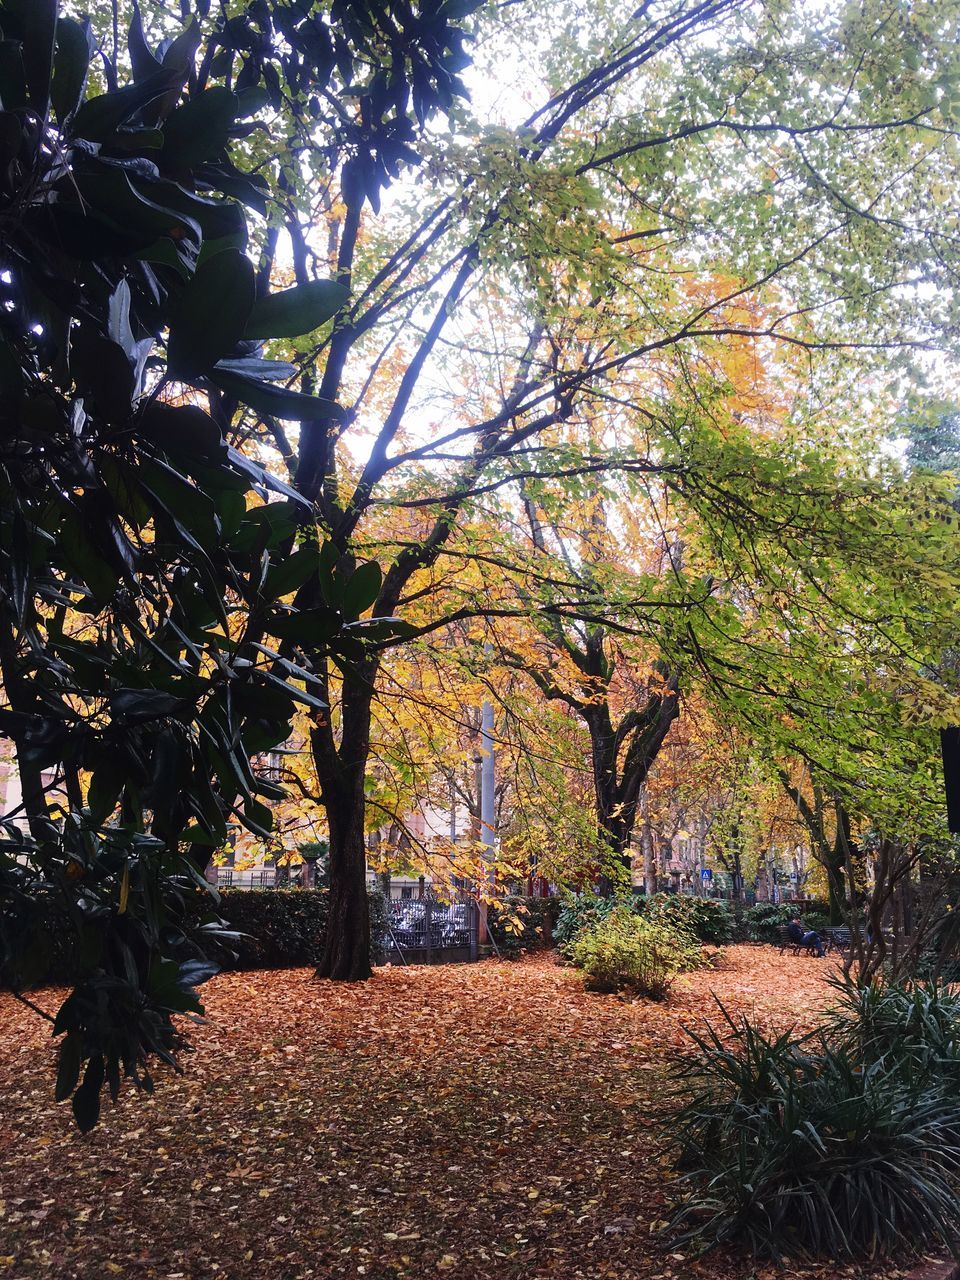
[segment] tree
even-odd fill
[[[354,296],[331,335],[314,349],[321,395],[352,398],[354,418],[305,423],[294,462],[297,488],[313,503],[344,567],[374,547],[381,504],[408,504],[420,514],[419,532],[389,554],[372,613],[379,618],[402,612],[439,560],[456,551],[458,523],[490,487],[506,483],[503,459],[537,457],[540,472],[591,464],[578,447],[576,464],[550,433],[570,420],[581,395],[601,391],[610,372],[640,368],[633,402],[655,415],[666,357],[710,359],[732,341],[798,348],[814,360],[814,381],[844,378],[839,353],[859,349],[881,379],[884,354],[936,341],[933,329],[954,303],[937,261],[951,261],[955,252],[927,195],[932,181],[949,190],[956,173],[938,129],[954,130],[945,11],[932,4],[897,8],[881,47],[873,38],[876,6],[831,13],[814,32],[800,7],[785,6],[775,17],[745,5],[720,3],[663,10],[648,7],[591,42],[590,52],[565,47],[573,71],[518,128],[491,130],[469,146],[461,135],[432,142],[417,208],[384,251],[346,169],[331,186],[337,206],[336,269]],[[364,783],[380,654],[373,649],[335,684],[340,714],[317,725],[312,745],[331,834],[332,925],[320,973],[341,979],[367,976],[363,894]],[[464,395],[458,369],[484,307],[506,322],[493,341],[495,374],[475,395]],[[942,317],[919,305],[906,280],[931,271],[943,282]],[[444,371],[452,384],[448,417],[431,397]],[[402,345],[402,375],[392,384],[389,358]],[[315,657],[309,661],[329,692],[333,677]]]
[[[76,980],[53,1025],[61,1041],[57,1097],[70,1097],[81,1129],[96,1123],[104,1080],[115,1098],[123,1074],[148,1089],[151,1054],[170,1062],[179,1040],[170,1015],[201,1010],[194,987],[213,971],[188,920],[202,872],[232,819],[262,836],[271,828],[268,800],[283,793],[252,769],[251,758],[287,738],[296,704],[325,712],[315,678],[277,652],[293,617],[285,602],[322,560],[323,545],[311,525],[291,541],[311,509],[297,492],[230,445],[237,406],[294,419],[340,419],[336,404],[278,386],[294,369],[262,357],[263,340],[326,329],[347,297],[343,284],[319,278],[276,294],[248,256],[249,212],[268,208],[268,182],[234,163],[265,104],[280,109],[284,85],[335,97],[380,49],[378,21],[398,33],[390,7],[339,5],[336,17],[261,4],[236,17],[207,19],[209,5],[152,49],[134,5],[127,40],[96,49],[91,22],[63,15],[54,1],[3,0],[0,135],[0,583],[1,729],[13,745],[23,789],[22,805],[2,818],[0,965],[5,983],[21,994],[52,969]],[[391,89],[371,127],[381,145],[351,158],[359,184],[375,189],[369,169],[400,144],[393,104],[411,74],[420,115],[436,105],[445,18],[394,45]],[[316,652],[334,644],[365,608],[363,572],[338,578],[344,589],[333,602],[317,601],[309,617]],[[350,145],[335,107],[328,145]]]

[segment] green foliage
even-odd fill
[[[840,983],[840,1001],[816,1039],[787,1033],[770,1038],[744,1018],[736,1021],[721,1008],[726,1025],[690,1035],[697,1049],[676,1067],[676,1082],[683,1106],[671,1120],[671,1133],[689,1190],[671,1224],[710,1246],[741,1239],[759,1254],[822,1257],[865,1257],[935,1244],[954,1249],[960,1241],[960,1092],[957,1087],[960,999],[931,987],[858,988]]]
[[[583,970],[586,983],[592,990],[615,991],[625,988],[655,1000],[664,999],[676,975],[697,968],[702,962],[699,946],[690,936],[669,926],[652,922],[621,906],[579,933],[568,946],[567,953],[572,963]]]
[[[224,932],[217,950],[221,968],[241,970],[311,966],[317,963],[322,953],[329,911],[329,893],[324,890],[230,889],[220,892],[220,901],[214,909],[213,918]],[[383,960],[383,940],[387,932],[387,906],[383,893],[375,889],[368,892],[373,960]]]
[[[733,916],[728,904],[722,901],[682,894],[658,894],[649,899],[646,908],[646,917],[651,921],[678,932],[686,933],[704,943],[720,945],[733,941],[734,925]]]
[[[645,916],[654,922],[708,944],[721,945],[734,939],[735,922],[728,904],[722,901],[677,894],[658,894],[648,898],[643,895],[632,893],[627,895],[611,896],[584,894],[565,900],[558,916],[554,936],[561,950],[565,950],[578,934],[606,918],[613,910],[622,910]]]
[[[522,952],[540,949],[548,945],[554,934],[554,927],[561,909],[560,899],[554,898],[513,896],[508,898],[488,904],[487,913],[488,928],[501,955],[507,958],[517,958]]]
[[[392,917],[389,900],[379,887],[368,887],[367,896],[370,925],[370,955],[371,963],[378,964],[385,962],[390,948],[389,932],[391,927]]]
[[[756,904],[743,912],[742,919],[747,938],[751,941],[758,942],[775,943],[779,941],[780,931],[793,918],[794,910],[789,904],[778,904],[765,902]]]
[[[227,945],[219,948],[221,968],[243,970],[315,965],[320,953],[328,916],[329,898],[324,890],[227,889],[220,892],[220,899],[213,911],[215,916],[230,932]]]
[[[567,897],[558,914],[554,936],[562,952],[568,955],[570,946],[583,931],[591,928],[606,918],[616,909],[642,911],[644,900],[637,895],[616,897],[587,894]]]
[[[0,823],[0,974],[13,986],[40,982],[65,954],[76,986],[58,1015],[57,1031],[68,1034],[57,1096],[73,1094],[77,1121],[85,1129],[96,1121],[102,1084],[116,1097],[121,1075],[148,1088],[147,1059],[172,1060],[179,1039],[170,1015],[201,1010],[193,987],[213,970],[195,957],[182,914],[230,820],[266,836],[280,789],[256,773],[251,761],[289,737],[295,705],[325,710],[318,683],[305,668],[291,619],[308,627],[312,649],[348,662],[363,654],[367,633],[358,619],[380,568],[323,555],[310,503],[231,446],[237,404],[296,420],[335,420],[336,403],[275,385],[294,376],[294,366],[263,358],[262,339],[302,334],[332,321],[348,301],[342,283],[312,280],[271,298],[248,256],[248,208],[266,213],[271,185],[250,161],[251,113],[317,94],[315,119],[357,190],[372,203],[401,163],[413,163],[414,114],[419,124],[458,94],[463,35],[438,0],[412,11],[385,3],[337,5],[337,21],[307,15],[299,5],[260,3],[231,18],[198,1],[197,14],[154,46],[145,35],[138,5],[119,48],[96,51],[90,23],[59,14],[55,1],[0,0],[0,527],[0,731],[12,743],[23,789],[23,814]],[[321,590],[304,617],[284,600],[325,566],[337,598]],[[353,125],[323,92],[350,88]],[[390,60],[390,92],[377,58]]]
[[[756,903],[742,914],[742,925],[749,941],[778,944],[780,940],[780,931],[797,915],[798,909],[796,903]],[[829,926],[829,916],[823,904],[815,904],[818,909],[805,911],[800,917],[801,923],[806,930],[821,931]]]
[[[960,993],[930,980],[902,984],[875,982],[861,985],[848,978],[837,977],[830,980],[838,998],[827,1012],[823,1027],[827,1040],[858,1061],[871,1062],[882,1060],[900,1063],[905,1069],[922,1075],[948,1072],[960,1083]]]

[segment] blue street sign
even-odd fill
[[[705,867],[701,869],[701,879],[703,883],[711,882],[713,873],[711,868]]]

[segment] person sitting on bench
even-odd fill
[[[814,931],[805,931],[798,918],[793,918],[787,926],[787,933],[792,942],[796,945],[812,951],[819,957],[823,958],[825,954],[824,946],[819,934]]]

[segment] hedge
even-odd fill
[[[636,893],[615,897],[603,897],[585,894],[565,901],[559,916],[556,932],[557,941],[564,947],[585,929],[594,928],[617,908],[625,908],[634,914],[647,917],[652,922],[668,926],[679,932],[685,933],[704,943],[718,945],[732,941],[735,935],[735,920],[729,905],[725,901],[678,894],[657,894],[650,897]]]
[[[777,903],[759,903],[743,912],[741,920],[746,937],[749,941],[769,943],[778,943],[780,939],[780,930],[796,916],[799,907],[794,903]],[[804,913],[800,916],[801,922],[806,929],[818,930],[825,927],[829,920],[825,904],[813,902],[805,905]]]
[[[561,908],[561,900],[555,897],[538,897],[513,896],[489,904],[487,912],[488,929],[499,953],[508,958],[514,958],[524,951],[541,949],[552,945],[554,927]]]
[[[229,949],[218,948],[217,960],[223,969],[240,970],[310,966],[319,962],[325,939],[329,899],[326,890],[280,889],[230,889],[220,891],[220,903],[203,911],[203,920],[218,919],[239,936],[230,940]],[[375,963],[383,960],[384,952],[382,940],[386,932],[386,906],[384,895],[377,889],[368,892],[371,927],[371,957]]]

